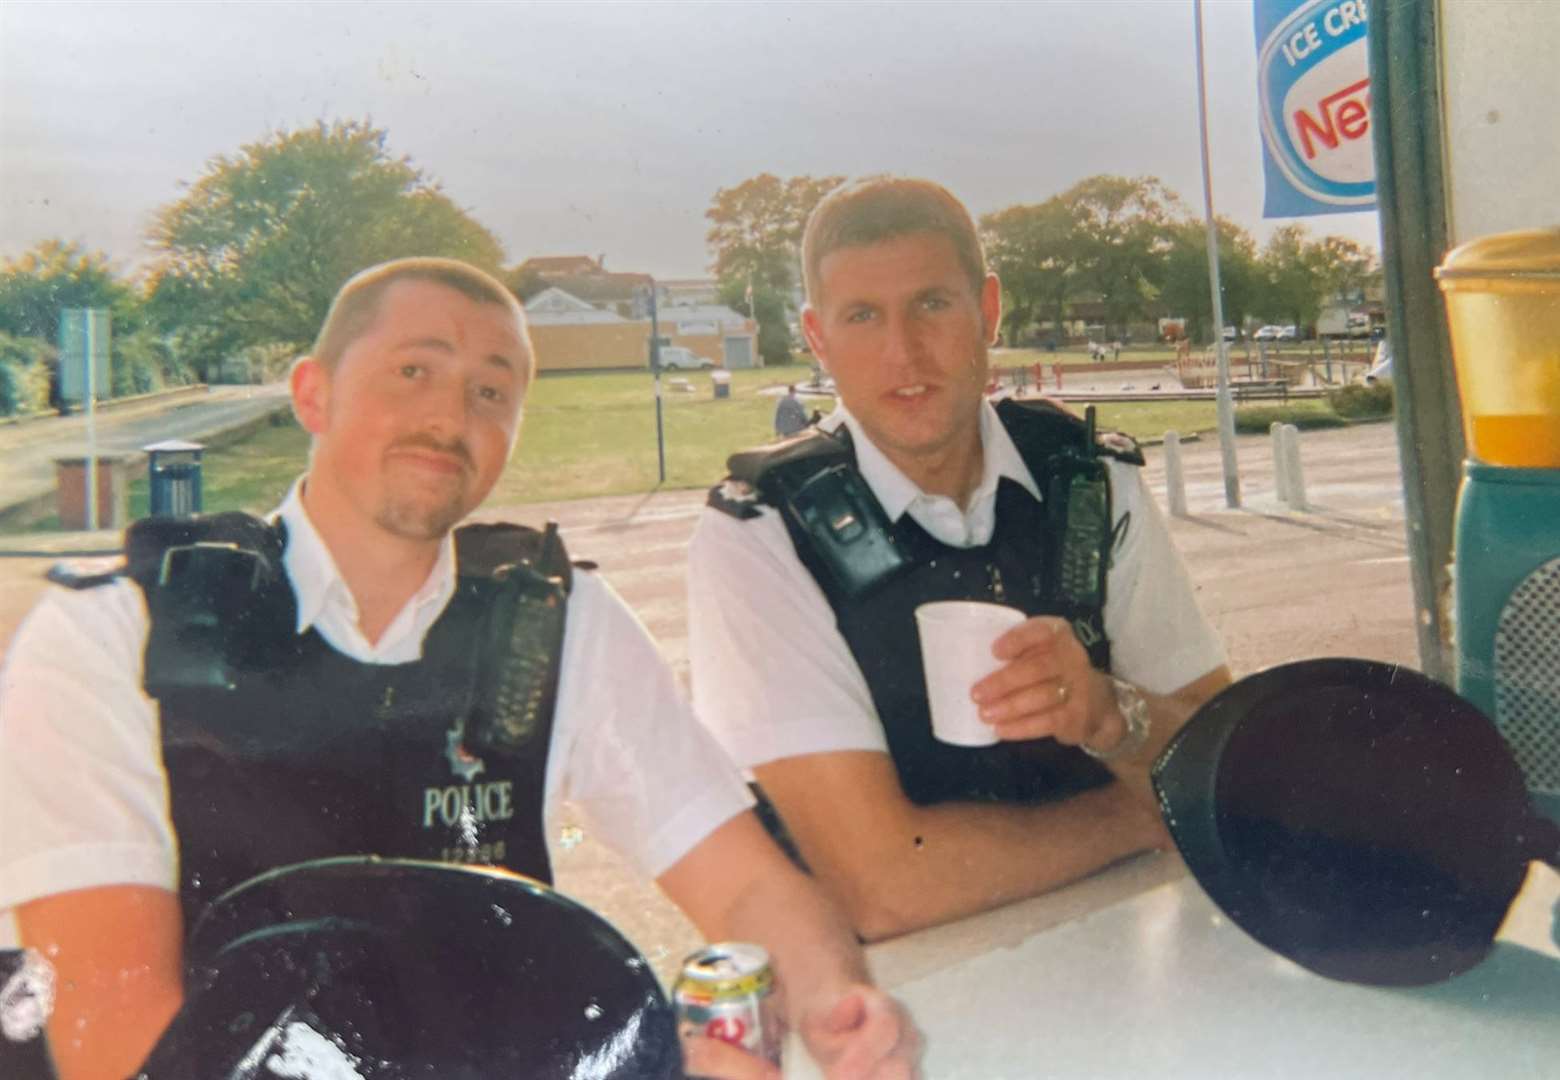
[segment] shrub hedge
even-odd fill
[[[1351,385],[1328,391],[1327,401],[1332,410],[1340,416],[1349,419],[1367,419],[1390,415],[1393,411],[1394,396],[1392,383],[1378,382],[1366,385]]]
[[[1309,405],[1238,406],[1235,411],[1235,427],[1238,434],[1266,434],[1273,422],[1292,424],[1302,430],[1344,427],[1348,422],[1330,410]]]

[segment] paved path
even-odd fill
[[[1265,437],[1249,436],[1237,440],[1246,506],[1237,512],[1225,509],[1219,449],[1213,439],[1183,445],[1190,517],[1172,520],[1171,530],[1196,582],[1201,603],[1226,643],[1238,675],[1292,659],[1328,655],[1360,656],[1416,665],[1417,657],[1395,434],[1390,423],[1303,434],[1301,440],[1311,512],[1291,512],[1273,498],[1272,459]],[[539,524],[557,519],[573,556],[598,561],[601,572],[639,614],[683,679],[687,680],[686,549],[705,495],[699,491],[666,491],[639,495],[486,509],[479,516]],[[644,950],[664,979],[697,940],[690,926],[657,892],[639,883],[611,852],[570,829],[554,840],[559,886],[605,914]],[[58,551],[113,547],[117,538],[107,533],[0,537],[0,650],[42,587],[41,575]],[[1151,447],[1146,479],[1163,502],[1163,452]]]
[[[170,439],[200,441],[247,423],[284,405],[287,389],[283,383],[260,386],[221,386],[201,395],[102,411],[94,418],[99,453],[138,454],[144,445]],[[85,416],[78,415],[65,418],[48,418],[0,427],[0,455],[6,463],[0,474],[0,512],[52,492],[56,485],[54,460],[60,457],[85,455],[87,437]]]

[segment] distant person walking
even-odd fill
[[[775,434],[780,437],[788,437],[808,428],[809,420],[807,410],[797,395],[794,384],[788,386],[786,394],[778,403],[775,412],[773,423]]]

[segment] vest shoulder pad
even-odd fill
[[[574,565],[570,561],[558,532],[557,522],[548,522],[543,531],[512,523],[473,524],[461,527],[454,532],[458,573],[469,576],[486,577],[504,576],[498,573],[502,568],[520,566],[546,579],[556,580],[566,593],[571,588]]]
[[[125,532],[126,573],[145,587],[157,585],[168,550],[199,544],[223,544],[254,553],[264,559],[270,570],[279,575],[285,542],[281,530],[264,520],[242,512],[226,512],[178,518],[166,517],[148,517],[133,523]]]
[[[728,459],[729,476],[710,491],[706,504],[740,519],[758,517],[760,502],[774,505],[777,500],[776,483],[783,477],[809,476],[833,465],[851,459],[851,448],[848,435],[843,428],[835,434],[813,427],[785,439],[732,454]]]
[[[1006,399],[996,406],[999,416],[1021,451],[1032,449],[1052,450],[1069,445],[1081,448],[1087,432],[1086,422],[1053,400],[1043,398],[1026,400]],[[1145,462],[1140,447],[1133,438],[1121,432],[1097,430],[1092,451],[1094,456],[1110,457],[1128,464],[1142,466]]]

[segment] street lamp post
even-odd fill
[[[1235,442],[1234,413],[1230,382],[1228,349],[1224,338],[1222,302],[1219,272],[1217,234],[1213,205],[1209,156],[1204,62],[1202,0],[1194,0],[1199,123],[1201,142],[1202,172],[1211,296],[1217,366],[1216,410],[1227,507],[1234,509],[1242,505]]]
[[[659,483],[664,484],[666,480],[666,471],[659,332],[658,327],[657,285],[651,276],[649,290],[649,305],[651,324],[650,355],[650,363],[653,375],[655,403]]]

